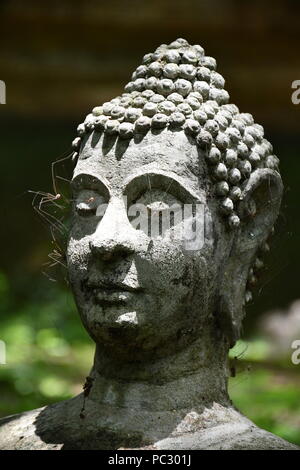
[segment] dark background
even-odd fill
[[[300,50],[300,3],[295,0],[252,1],[238,0],[188,0],[183,2],[178,0],[115,0],[105,1],[54,0],[50,2],[2,0],[0,4],[0,79],[5,81],[7,89],[7,105],[0,105],[1,153],[1,241],[1,267],[0,286],[1,304],[0,333],[8,343],[19,341],[28,354],[28,360],[15,359],[15,365],[2,370],[4,388],[1,413],[20,411],[73,393],[77,386],[67,388],[67,392],[47,394],[50,370],[44,364],[51,362],[53,375],[67,369],[75,383],[73,356],[76,344],[90,344],[77,318],[71,296],[63,285],[51,282],[42,275],[43,264],[51,247],[49,230],[41,222],[32,208],[32,195],[27,190],[52,192],[51,163],[69,150],[77,125],[94,106],[119,95],[145,53],[152,51],[162,43],[168,43],[179,37],[203,46],[207,54],[216,58],[219,72],[224,76],[231,99],[244,112],[252,113],[256,121],[264,126],[266,136],[273,144],[275,154],[280,158],[285,190],[284,202],[264,275],[253,305],[249,306],[245,329],[245,338],[257,334],[257,320],[264,311],[286,307],[299,296],[300,233],[299,206],[300,191],[299,186],[300,161],[299,150],[300,105],[291,104],[292,82],[300,78],[299,60]],[[24,333],[31,345],[40,345],[36,337],[41,330],[41,346],[51,341],[51,333],[69,349],[64,357],[64,370],[53,363],[37,349],[27,351]],[[40,373],[46,381],[43,388],[35,378]],[[67,177],[67,170],[62,167],[60,171]],[[19,329],[15,334],[12,325]],[[16,358],[23,354],[17,351]]]

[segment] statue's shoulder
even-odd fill
[[[36,433],[36,427],[35,423],[38,418],[39,414],[43,412],[47,407],[13,415],[0,419],[0,450],[38,450],[46,449],[49,447],[42,441],[41,441]]]
[[[258,427],[234,408],[226,408],[216,405],[211,410],[207,410],[203,414],[198,424],[189,432],[183,432],[155,443],[155,448],[159,449],[194,450],[300,450],[299,447],[269,432]],[[184,431],[183,427],[180,431]]]
[[[256,427],[233,426],[227,424],[218,426],[214,428],[191,433],[183,434],[179,436],[166,438],[154,444],[154,449],[161,450],[167,449],[172,450],[300,450],[300,448],[271,433]]]
[[[64,435],[67,431],[66,426],[68,416],[72,407],[72,400],[68,400],[33,410],[10,416],[0,419],[0,450],[61,450],[64,440]]]
[[[254,426],[243,435],[242,433],[240,436],[235,436],[230,445],[229,449],[240,450],[300,450],[298,446],[291,443],[265,430],[261,429],[256,426]]]

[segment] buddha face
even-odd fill
[[[70,281],[82,320],[91,337],[98,343],[113,350],[130,351],[141,355],[149,353],[163,354],[166,347],[180,348],[201,334],[212,308],[216,282],[222,248],[216,234],[221,230],[214,200],[207,197],[209,185],[205,164],[196,147],[182,131],[174,132],[165,130],[155,135],[149,133],[140,141],[120,141],[112,137],[92,134],[83,145],[73,178],[73,222],[69,238],[67,254]],[[151,220],[160,221],[152,231]],[[163,223],[164,217],[170,221],[169,225]],[[139,223],[147,218],[148,224]],[[176,213],[169,211],[173,207]]]

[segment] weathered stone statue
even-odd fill
[[[73,141],[75,166],[73,181],[73,222],[69,237],[67,254],[69,277],[83,324],[96,344],[95,360],[83,393],[72,399],[0,420],[0,449],[17,449],[293,449],[297,447],[257,427],[234,408],[227,394],[227,354],[239,337],[246,302],[251,300],[251,288],[262,265],[261,255],[268,248],[267,241],[279,211],[282,189],[277,159],[260,125],[255,124],[250,114],[240,113],[236,105],[230,104],[223,77],[216,71],[216,60],[205,55],[203,48],[179,39],[169,45],[162,45],[155,52],[146,55],[121,96],[95,108],[78,128],[79,137]],[[156,223],[151,223],[159,213],[158,232]],[[168,213],[171,224],[163,225]]]

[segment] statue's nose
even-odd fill
[[[140,243],[138,231],[133,228],[130,223],[127,216],[126,207],[124,201],[115,197],[109,203],[104,214],[97,227],[89,243],[90,249],[93,255],[100,257],[104,260],[110,260],[116,257],[123,257],[132,254],[137,250]]]

